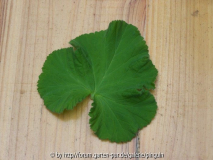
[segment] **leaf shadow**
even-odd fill
[[[88,97],[86,98],[81,102],[76,105],[72,110],[65,110],[63,113],[59,114],[50,112],[52,113],[52,114],[58,118],[58,119],[63,121],[76,120],[81,117],[81,116],[85,110],[86,110],[90,107],[88,106],[90,101],[91,101],[90,97]]]
[[[157,93],[156,89],[158,88],[159,82],[159,76],[157,76],[154,83],[155,83],[155,89],[150,90],[150,93],[155,96],[157,95]]]

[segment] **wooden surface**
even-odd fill
[[[164,153],[165,160],[213,160],[213,47],[213,0],[207,0],[81,0],[0,0],[0,160],[34,160],[51,159],[50,152],[69,153],[77,152],[86,153],[159,152]],[[139,132],[139,136],[128,143],[118,144],[99,140],[91,131],[88,124],[89,118],[88,113],[92,102],[88,99],[81,103],[72,111],[68,111],[60,115],[51,114],[45,107],[37,91],[37,80],[47,55],[56,49],[69,46],[68,42],[80,34],[106,29],[111,20],[121,19],[138,27],[148,44],[151,58],[159,71],[159,75],[156,83],[157,87],[154,92],[158,105],[158,113],[150,125]]]

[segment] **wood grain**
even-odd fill
[[[31,0],[0,0],[0,129],[0,159],[32,160],[51,159],[50,152],[69,153],[73,152],[90,153],[157,152],[164,153],[165,159],[184,160],[192,159],[197,160],[213,160],[213,135],[213,102],[212,98],[213,90],[213,0],[182,0],[178,1],[148,0],[42,0],[35,1]],[[99,140],[91,131],[88,124],[89,118],[88,113],[91,106],[91,100],[87,99],[81,103],[72,111],[68,111],[60,115],[53,114],[46,109],[37,91],[37,80],[47,55],[56,49],[70,46],[67,42],[81,34],[106,29],[111,20],[121,19],[138,27],[142,35],[146,38],[150,52],[150,56],[159,71],[159,75],[156,83],[157,87],[154,92],[158,105],[158,113],[151,124],[139,132],[139,136],[128,143],[118,144]]]
[[[146,37],[147,43],[150,48],[151,57],[159,71],[156,89],[154,93],[159,107],[157,115],[151,125],[140,132],[140,152],[148,151],[165,153],[166,159],[177,159],[186,160],[193,159],[202,160],[213,159],[213,135],[213,102],[212,98],[213,92],[213,8],[213,0],[165,1],[162,0],[158,1],[148,1],[147,6]]]

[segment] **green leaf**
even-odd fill
[[[89,113],[90,119],[90,127],[100,139],[108,139],[114,142],[125,142],[131,140],[136,134],[138,130],[148,125],[154,117],[156,113],[157,107],[155,99],[149,91],[155,88],[154,82],[157,75],[157,71],[149,58],[148,48],[142,36],[136,27],[123,21],[112,21],[107,30],[82,35],[70,41],[70,44],[76,49],[69,48],[58,50],[49,55],[42,68],[43,72],[39,77],[38,86],[38,90],[48,109],[54,112],[59,113],[66,109],[68,110],[72,109],[87,96],[91,95],[91,99],[93,100],[92,107]]]

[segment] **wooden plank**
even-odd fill
[[[213,67],[212,63],[213,59],[213,0],[166,1],[160,0],[67,0],[60,1],[56,0],[41,0],[37,1],[29,0],[0,0],[0,101],[0,159],[50,159],[50,152],[69,153],[77,152],[86,153],[94,153],[149,152],[159,152],[164,153],[165,159],[186,159],[209,160],[213,159],[213,139],[212,135],[213,129],[213,101],[211,97],[213,92]],[[159,71],[156,89],[153,93],[159,106],[157,115],[151,124],[139,132],[140,142],[135,139],[128,143],[117,144],[99,140],[90,130],[88,113],[92,103],[88,98],[77,106],[73,111],[68,111],[60,115],[53,114],[47,110],[37,92],[36,84],[43,64],[47,55],[57,48],[69,47],[68,41],[81,34],[106,29],[110,21],[115,19],[122,19],[138,27],[142,35],[146,38],[150,52],[150,56]],[[139,143],[141,147],[135,147]]]
[[[176,159],[187,160],[191,159],[202,160],[209,160],[213,159],[213,155],[212,151],[213,147],[213,117],[213,102],[212,98],[213,92],[213,30],[213,0],[194,0],[166,1],[160,0],[156,1],[152,0],[147,3],[146,37],[150,50],[151,57],[159,71],[159,75],[157,81],[157,87],[154,93],[159,107],[157,115],[151,125],[140,132],[140,152],[161,152],[165,154],[165,159]]]
[[[55,115],[48,111],[43,104],[43,102],[37,92],[37,81],[42,67],[47,55],[51,53],[53,50],[69,46],[68,42],[72,39],[81,34],[106,29],[109,23],[115,19],[122,19],[139,27],[142,34],[144,34],[146,7],[146,1],[116,0],[80,0],[65,0],[61,1],[55,0],[42,0],[36,1],[20,0],[18,1],[9,0],[5,1],[1,1],[1,18],[3,15],[0,26],[2,31],[1,40],[1,44],[0,83],[1,87],[0,97],[1,113],[0,111],[1,140],[0,159],[50,159],[50,153],[55,152],[64,153],[62,152],[101,153],[111,153],[132,152],[136,151],[136,138],[128,143],[121,144],[111,143],[107,141],[100,141],[91,131],[88,124],[89,118],[88,113],[92,102],[88,99],[81,103],[72,111],[68,111],[61,115]]]

